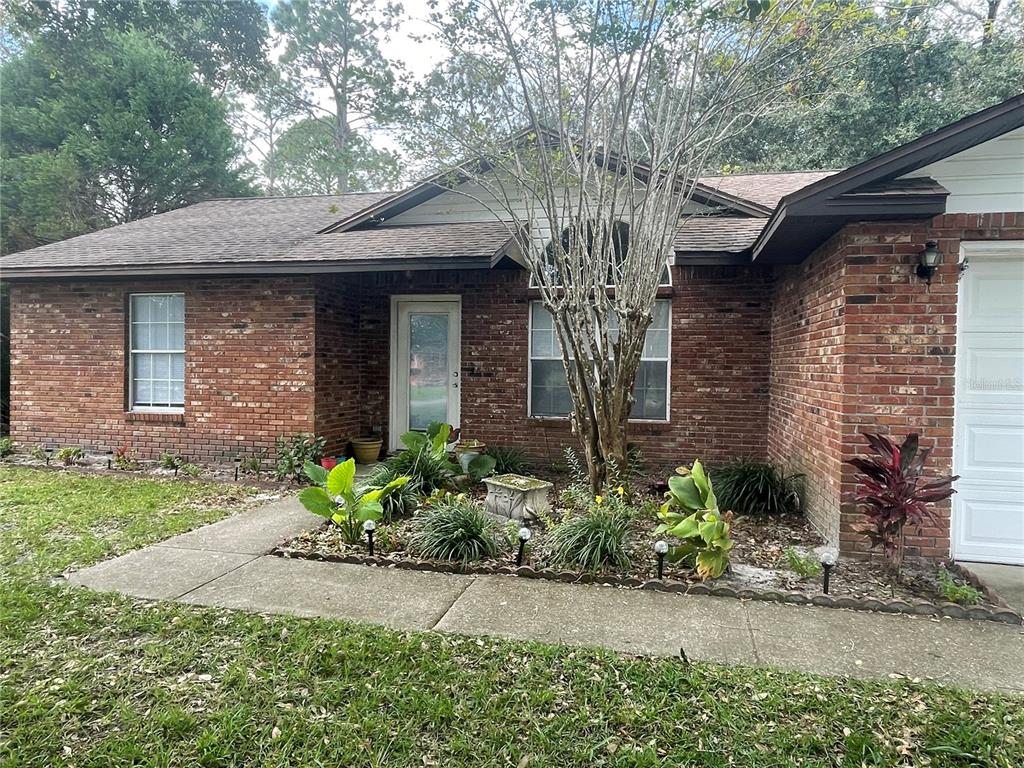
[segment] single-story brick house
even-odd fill
[[[392,448],[401,432],[440,417],[462,427],[463,436],[520,448],[533,457],[555,457],[571,440],[557,344],[506,227],[481,205],[436,183],[426,182],[397,193],[214,200],[2,258],[0,269],[11,289],[12,435],[21,444],[79,445],[102,452],[127,443],[144,456],[170,449],[198,459],[214,459],[272,446],[278,436],[315,431],[337,450],[350,438],[379,430]],[[699,456],[710,465],[738,457],[770,459],[807,474],[807,511],[820,529],[849,552],[865,547],[855,531],[854,472],[843,461],[862,452],[861,430],[918,431],[934,446],[935,471],[952,469],[963,477],[941,523],[919,532],[910,545],[923,555],[1024,564],[1024,96],[1019,96],[846,170],[721,176],[701,179],[674,245],[640,377],[632,436],[650,460],[676,463]],[[930,280],[918,266],[930,240],[942,259]]]

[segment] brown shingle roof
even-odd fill
[[[782,197],[839,172],[834,170],[741,174],[701,177],[700,182],[716,190],[774,209],[778,204]]]
[[[299,243],[284,254],[284,260],[308,261],[333,260],[376,262],[397,260],[438,259],[463,260],[493,258],[504,250],[512,236],[505,224],[496,220],[492,222],[451,223],[398,226],[381,226],[375,228],[317,235]]]
[[[768,219],[764,218],[712,217],[693,216],[685,220],[674,237],[673,246],[676,253],[740,253],[753,245]]]
[[[263,261],[279,259],[287,250],[319,230],[385,197],[388,193],[357,193],[331,196],[248,198],[212,200],[0,258],[0,271],[14,269],[48,266],[56,267],[129,266],[156,264]]]

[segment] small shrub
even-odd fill
[[[609,567],[626,569],[631,564],[626,549],[626,542],[630,518],[620,510],[610,506],[596,505],[584,515],[571,518],[555,526],[548,538],[551,549],[551,559],[555,564],[578,567],[591,572]]]
[[[139,464],[134,452],[126,442],[115,451],[113,459],[113,463],[118,469],[128,471],[138,469]]]
[[[384,522],[389,523],[396,517],[410,514],[418,507],[420,500],[420,489],[418,483],[415,479],[411,479],[403,485],[396,488],[381,500]],[[369,489],[383,488],[404,475],[398,469],[386,462],[377,466],[369,477],[367,483]]]
[[[288,438],[281,437],[276,440],[276,449],[277,459],[274,472],[277,480],[282,481],[292,479],[299,481],[303,478],[303,469],[307,462],[318,463],[323,454],[326,443],[326,438],[304,433],[300,433]]]
[[[56,456],[57,460],[61,462],[64,466],[73,466],[84,458],[84,453],[81,447],[73,446],[68,446],[62,448],[57,451]]]
[[[730,533],[731,513],[720,514],[717,500],[710,478],[706,475],[700,462],[696,459],[691,468],[681,467],[676,470],[677,474],[668,480],[669,489],[666,500],[658,514],[662,522],[656,529],[656,533],[667,533],[682,540],[681,544],[669,548],[668,558],[673,562],[683,562],[693,566],[702,579],[720,577],[728,566],[729,553],[733,546]]]
[[[41,445],[37,445],[31,450],[29,455],[34,459],[40,461],[46,461],[48,456],[45,447]]]
[[[713,473],[719,507],[743,515],[775,515],[787,513],[800,513],[803,474],[786,475],[780,468],[768,463],[745,460],[739,460],[723,466]]]
[[[785,548],[783,553],[788,565],[790,569],[797,573],[800,577],[805,579],[815,577],[821,572],[821,565],[812,555],[804,555],[791,546]]]
[[[498,474],[523,474],[527,466],[525,457],[522,451],[514,447],[494,446],[489,446],[486,453],[495,459],[494,473]]]
[[[191,477],[198,477],[202,471],[200,467],[192,463],[185,463],[180,467],[179,471],[185,475]]]
[[[173,452],[161,452],[158,463],[160,468],[170,470],[180,469],[185,463],[184,459],[175,453]]]
[[[383,517],[382,499],[409,481],[408,477],[398,477],[382,488],[359,491],[355,485],[355,460],[351,458],[328,471],[310,461],[305,464],[304,472],[314,487],[305,488],[299,495],[299,500],[307,510],[328,519],[340,527],[345,542],[350,545],[358,543],[363,535],[362,526],[367,520],[378,521]]]
[[[435,422],[428,425],[426,433],[414,432],[405,433],[400,439],[405,447],[403,451],[385,462],[398,476],[409,476],[420,494],[429,495],[440,489],[450,487],[454,478],[461,473],[461,468],[448,458],[447,445],[451,432],[450,425]]]
[[[847,462],[861,473],[856,499],[863,508],[867,521],[859,531],[869,536],[873,547],[880,546],[897,572],[902,562],[904,529],[907,523],[917,525],[936,517],[928,505],[947,499],[955,492],[951,485],[959,476],[946,477],[921,484],[924,468],[930,449],[919,449],[919,435],[911,432],[899,447],[882,434],[862,433],[876,457],[851,459]]]
[[[466,562],[477,561],[487,557],[497,557],[498,549],[495,527],[479,507],[462,495],[445,494],[432,506],[425,509],[418,518],[416,528],[409,540],[409,550],[420,557]]]
[[[965,605],[974,605],[981,601],[983,593],[968,583],[958,583],[945,568],[940,567],[937,572],[937,576],[941,593],[946,600]]]
[[[15,447],[14,441],[9,437],[2,437],[0,440],[0,458],[5,458],[14,453]]]
[[[243,457],[239,467],[241,474],[254,475],[258,479],[261,473],[264,462],[266,458],[266,450],[262,449],[252,454]]]
[[[560,500],[564,506],[576,511],[584,512],[589,509],[594,500],[588,475],[575,451],[571,447],[566,447],[563,452],[565,462],[570,478],[569,482],[560,495]]]

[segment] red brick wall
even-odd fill
[[[194,460],[216,460],[261,447],[271,449],[277,435],[313,430],[313,287],[306,276],[261,279],[227,279],[133,282],[20,283],[11,285],[12,371],[12,436],[21,445],[79,445],[92,451],[107,451],[127,443],[142,457],[155,457],[163,450],[174,450]],[[185,296],[186,371],[185,410],[183,415],[127,413],[125,389],[127,298],[131,292],[183,292]]]
[[[343,454],[350,439],[359,436],[362,405],[360,398],[361,394],[363,359],[360,353],[361,343],[358,336],[358,298],[351,289],[351,280],[342,275],[317,277],[316,285],[315,358],[316,381],[315,386],[315,433],[327,438],[326,450],[331,453]]]
[[[764,270],[702,267],[673,270],[673,289],[662,289],[673,301],[670,423],[632,423],[630,434],[652,462],[676,464],[699,457],[713,464],[742,456],[762,458],[766,455],[770,278]],[[558,459],[566,445],[577,445],[566,420],[529,418],[527,414],[528,318],[531,295],[525,272],[518,270],[394,273],[358,277],[352,291],[359,296],[359,338],[362,364],[361,431],[378,424],[387,428],[388,412],[390,295],[424,293],[461,295],[462,302],[461,424],[464,435],[498,445],[516,445],[535,459]]]
[[[772,299],[770,399],[767,436],[769,457],[789,472],[803,474],[805,508],[813,523],[833,542],[839,538],[840,487],[839,468],[842,452],[843,345],[844,341],[843,249],[845,240],[840,236],[829,241],[802,264],[778,268]]]
[[[841,462],[864,453],[862,431],[880,431],[900,439],[915,430],[933,450],[929,466],[936,475],[952,472],[952,455],[958,259],[960,240],[1024,239],[1024,213],[944,215],[927,222],[862,223],[848,226],[801,266],[782,269],[776,286],[772,344],[773,352],[770,443],[772,458],[804,466],[811,486],[824,490],[810,497],[812,517],[822,530],[839,539],[843,551],[867,553],[868,543],[855,530],[862,518],[852,496],[856,487],[855,469]],[[940,522],[908,533],[908,553],[934,557],[949,556],[949,502],[937,506]],[[823,358],[812,322],[800,333],[785,319],[797,307],[828,306],[834,320],[824,332],[829,341]],[[945,258],[930,287],[914,274],[920,250],[934,238]],[[828,439],[801,452],[791,434],[825,435]],[[829,275],[842,286],[825,301],[820,292]],[[824,399],[827,411],[842,414],[832,425],[815,410]],[[833,350],[841,348],[841,376],[837,385]],[[815,280],[808,270],[816,263],[821,280]]]

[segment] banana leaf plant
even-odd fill
[[[341,528],[345,542],[351,545],[359,542],[362,534],[362,526],[367,520],[379,521],[383,516],[382,499],[410,481],[408,475],[396,478],[382,487],[360,492],[355,485],[356,461],[351,458],[329,470],[307,461],[303,468],[305,473],[313,485],[299,493],[299,501],[307,510],[330,520]]]
[[[911,432],[899,447],[884,435],[864,432],[864,436],[874,457],[855,458],[846,462],[859,470],[861,475],[855,498],[862,508],[867,521],[858,529],[868,537],[874,547],[880,547],[897,572],[902,564],[906,524],[919,525],[937,517],[929,505],[947,499],[955,493],[952,484],[959,476],[949,476],[923,483],[924,467],[931,449],[920,447],[919,435]]]
[[[664,533],[680,539],[682,543],[670,547],[666,557],[672,562],[681,562],[695,568],[701,579],[716,578],[722,575],[729,564],[729,553],[733,546],[730,535],[732,514],[720,513],[710,477],[705,473],[699,460],[695,460],[692,467],[679,467],[668,481],[669,490],[658,514],[661,521],[655,533]]]

